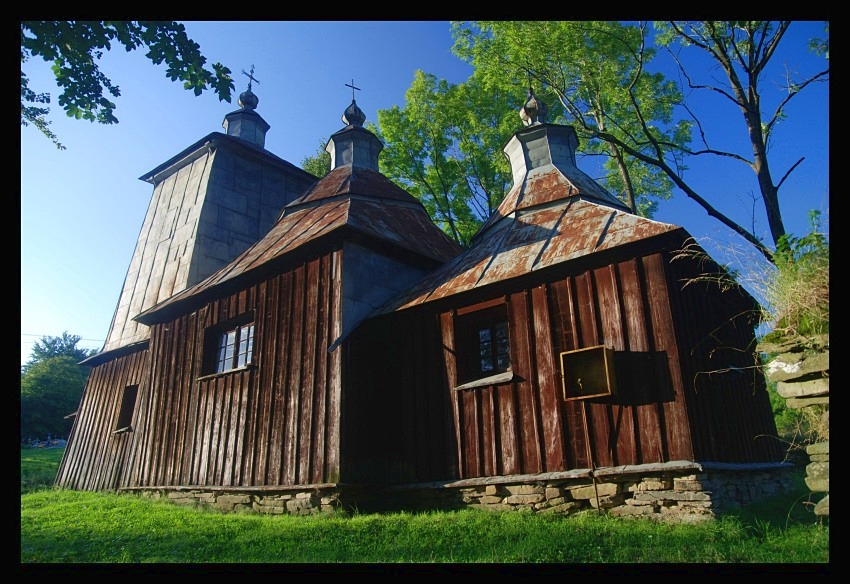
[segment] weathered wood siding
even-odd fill
[[[456,449],[452,428],[451,405],[445,382],[440,324],[436,313],[425,311],[410,311],[364,322],[347,344],[345,397],[343,401],[343,437],[341,447],[344,461],[343,474],[347,482],[386,483],[422,482],[456,477]]]
[[[132,454],[138,434],[133,432],[115,434],[125,386],[139,386],[134,419],[144,416],[143,410],[148,387],[146,382],[148,373],[149,353],[145,347],[141,349],[92,368],[74,422],[66,450],[57,473],[56,484],[62,487],[79,490],[113,490],[121,484],[121,477],[125,462]]]
[[[339,278],[333,275],[333,251],[264,279],[228,296],[213,300],[197,311],[151,327],[149,391],[140,392],[132,436],[139,436],[125,456],[120,487],[193,485],[244,486],[310,484],[339,480],[339,446],[338,403],[341,383],[339,349],[330,354],[327,349],[338,333]],[[253,365],[217,375],[202,376],[204,330],[250,311],[255,317]],[[92,444],[96,452],[104,445]]]
[[[734,303],[715,288],[710,294],[694,292],[675,283],[687,266],[671,276],[669,256],[660,252],[624,259],[576,273],[555,275],[499,292],[508,306],[513,381],[469,389],[451,390],[458,385],[454,341],[455,311],[444,311],[441,316],[447,383],[452,398],[459,477],[519,474],[678,460],[708,460],[732,462],[778,460],[771,448],[759,448],[753,439],[761,434],[771,435],[771,410],[753,368],[733,380],[705,374],[723,365],[752,366],[753,327],[731,317],[746,304],[741,295]],[[559,353],[603,344],[614,349],[617,395],[574,401],[563,400]],[[719,339],[714,337],[726,322],[729,332]]]
[[[683,354],[688,357],[682,360],[683,380],[691,426],[695,458],[700,461],[745,462],[771,462],[783,459],[784,447],[779,441],[762,368],[757,361],[756,341],[753,331],[758,318],[757,307],[734,289],[721,294],[716,284],[693,282],[698,273],[693,264],[676,260],[670,263],[671,308]]]

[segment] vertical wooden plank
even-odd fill
[[[299,433],[300,427],[299,421],[304,413],[301,399],[303,344],[305,285],[305,269],[303,265],[299,265],[294,272],[292,292],[294,301],[291,324],[291,337],[289,354],[292,365],[289,369],[287,423],[285,442],[287,446],[284,463],[284,484],[298,484],[301,478],[298,473],[300,460],[302,438]]]
[[[580,329],[580,348],[595,346],[601,344],[598,321],[598,314],[593,287],[593,280],[590,273],[586,272],[576,276],[576,296]],[[592,449],[593,459],[592,463],[594,467],[606,467],[614,465],[609,447],[608,440],[610,433],[608,421],[608,405],[600,403],[595,403],[591,400],[585,400],[587,408],[587,430]]]
[[[443,359],[445,366],[445,383],[451,399],[454,416],[453,423],[455,435],[456,452],[451,454],[457,459],[458,477],[467,479],[468,475],[466,472],[465,447],[462,429],[463,419],[462,397],[459,392],[452,389],[457,386],[457,374],[456,355],[454,341],[454,311],[440,313],[440,328],[442,337]]]
[[[284,469],[287,452],[294,447],[285,431],[289,418],[293,414],[288,405],[288,387],[289,369],[292,365],[291,323],[293,318],[292,309],[294,301],[293,276],[291,272],[286,272],[280,280],[275,307],[276,320],[274,324],[275,336],[279,339],[275,352],[276,357],[273,362],[274,374],[265,390],[266,394],[262,418],[260,422],[265,438],[268,461],[264,466],[263,479],[268,484],[292,484]]]
[[[225,377],[216,377],[212,385],[214,392],[211,396],[212,400],[210,434],[210,451],[208,456],[209,464],[209,474],[207,478],[208,484],[221,485],[221,471],[220,458],[224,449],[221,443],[222,435],[223,403],[226,397],[228,390],[229,378]],[[231,302],[233,297],[230,297]]]
[[[548,287],[543,284],[532,289],[532,302],[533,326],[536,350],[533,354],[536,358],[536,365],[540,396],[541,425],[544,445],[543,460],[545,471],[568,470],[564,442],[564,429],[561,416],[560,373],[556,371],[556,363],[559,363],[552,342],[552,329],[548,297]]]
[[[522,450],[520,444],[520,437],[518,431],[519,417],[517,413],[516,396],[517,392],[516,383],[495,386],[498,407],[499,431],[501,450],[501,459],[499,465],[505,475],[519,474],[523,473],[522,456]]]
[[[139,388],[137,410],[134,431],[134,447],[128,465],[128,473],[125,482],[127,486],[138,486],[142,484],[145,461],[148,452],[150,436],[149,430],[150,426],[151,384],[151,370],[153,366],[152,352],[144,351],[134,355],[133,358],[139,360],[140,366]]]
[[[336,346],[328,355],[329,379],[328,383],[327,436],[326,458],[327,478],[328,482],[337,482],[342,480],[340,455],[341,449],[341,435],[340,420],[342,416],[342,350],[341,346]],[[341,249],[336,248],[332,253],[330,270],[331,280],[329,287],[330,293],[328,310],[329,318],[329,344],[325,351],[331,350],[330,348],[342,334],[342,265],[343,259]]]
[[[576,310],[573,290],[574,280],[569,277],[563,280],[557,280],[551,284],[552,299],[550,305],[554,315],[558,315],[554,319],[556,350],[558,361],[557,370],[558,374],[557,389],[563,415],[564,425],[563,431],[565,443],[567,468],[583,468],[589,466],[586,454],[587,448],[583,418],[580,404],[574,401],[564,401],[560,367],[560,353],[575,350],[578,346],[578,334],[577,325],[578,315]]]
[[[479,406],[477,398],[477,392],[468,390],[463,390],[460,397],[462,403],[464,424],[463,431],[465,439],[465,448],[464,459],[467,464],[465,470],[465,476],[470,477],[474,477],[481,476],[483,471],[480,455],[480,440],[478,420],[479,420]]]
[[[273,277],[258,283],[255,297],[254,316],[254,343],[252,360],[256,371],[250,377],[250,382],[243,392],[240,408],[243,412],[242,422],[244,427],[240,432],[242,442],[238,449],[241,454],[241,460],[237,467],[237,472],[241,473],[240,484],[254,486],[264,483],[265,474],[263,470],[269,446],[267,438],[262,429],[272,415],[268,412],[263,412],[269,398],[269,388],[274,384],[275,353],[278,337],[276,329],[276,295],[278,277]]]
[[[314,429],[314,435],[312,440],[314,445],[314,456],[312,482],[317,483],[326,482],[327,476],[326,462],[327,454],[327,415],[328,393],[327,372],[329,359],[327,349],[329,342],[329,292],[328,287],[331,281],[330,272],[330,260],[328,255],[322,255],[318,265],[317,297],[316,338],[313,351],[315,355],[313,425]]]
[[[514,373],[518,374],[519,380],[514,382],[516,390],[519,415],[519,424],[516,428],[522,454],[521,473],[535,473],[542,472],[542,439],[539,419],[539,410],[535,387],[536,371],[536,361],[532,357],[534,349],[531,334],[532,323],[528,306],[530,299],[526,290],[511,295],[508,306],[511,346],[511,361]]]
[[[693,460],[693,448],[687,414],[687,405],[679,364],[680,358],[671,315],[670,300],[667,289],[668,283],[664,263],[660,254],[652,254],[641,259],[647,282],[647,296],[654,335],[656,351],[666,351],[675,398],[674,402],[665,402],[663,406],[665,438],[669,449],[669,455],[672,460]]]
[[[493,388],[482,388],[470,391],[476,394],[480,394],[479,398],[481,415],[481,438],[482,446],[481,450],[482,464],[482,475],[487,476],[497,475],[497,465],[498,457],[496,453],[497,449],[497,432],[495,431],[498,415],[494,407]]]
[[[615,266],[610,264],[594,271],[594,278],[596,282],[600,308],[599,312],[602,324],[604,345],[620,352],[625,351],[627,340],[624,334],[624,319],[620,301],[620,293]],[[612,453],[613,464],[634,464],[638,460],[631,407],[627,405],[622,405],[614,398],[610,405],[611,422],[609,426],[611,430],[609,437],[609,448]]]
[[[252,378],[245,414],[248,425],[244,450],[246,455],[242,465],[243,482],[254,486],[258,485],[279,484],[280,459],[274,464],[274,452],[279,452],[280,445],[273,444],[272,431],[276,418],[282,415],[275,407],[275,395],[279,388],[278,378],[279,360],[286,360],[281,354],[286,343],[280,332],[281,295],[285,294],[282,275],[275,275],[263,282],[258,290],[255,337],[255,353],[257,370]]]
[[[649,323],[644,298],[646,289],[639,271],[639,263],[635,258],[618,264],[623,298],[623,305],[628,342],[628,351],[637,356],[646,355],[648,363],[652,358],[647,330]],[[657,411],[658,405],[650,402],[657,401],[647,385],[650,380],[644,368],[631,374],[628,386],[634,389],[634,398],[638,404],[634,409],[637,445],[639,449],[637,464],[664,462],[665,458],[661,432],[661,426]],[[655,396],[659,394],[660,388],[656,388]]]
[[[201,406],[199,423],[198,428],[198,441],[200,452],[198,459],[198,467],[196,471],[195,478],[198,484],[207,484],[210,480],[210,473],[211,465],[209,460],[211,448],[212,432],[212,410],[214,406],[215,379],[207,379],[201,385]]]
[[[304,484],[310,483],[312,478],[313,440],[314,377],[317,317],[318,288],[318,260],[313,259],[306,264],[304,285],[305,303],[303,326],[303,347],[301,361],[302,372],[301,395],[302,411],[299,434],[301,438],[298,472],[298,482]]]

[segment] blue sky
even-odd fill
[[[248,78],[240,72],[254,68],[253,92],[260,98],[257,110],[270,125],[265,148],[296,165],[323,146],[331,134],[342,128],[341,114],[351,101],[351,81],[360,89],[355,96],[368,121],[376,121],[378,110],[402,105],[417,68],[457,84],[466,80],[472,69],[453,55],[450,25],[445,21],[184,21],[189,36],[198,42],[209,63],[220,62],[233,70],[236,88],[232,103],[222,102],[210,91],[198,97],[165,77],[164,67],[152,65],[141,51],[114,50],[105,54],[99,67],[122,91],[116,100],[118,125],[106,126],[68,118],[56,101],[58,94],[48,63],[34,59],[22,66],[34,91],[52,93],[51,128],[68,149],[61,151],[32,127],[21,127],[21,362],[28,360],[34,341],[66,331],[83,337],[80,347],[102,348],[153,189],[138,178],[210,132],[222,131],[223,116],[238,108],[235,97],[247,88]],[[818,84],[793,99],[770,152],[775,181],[802,156],[806,158],[782,185],[781,203],[787,229],[802,236],[808,229],[807,210],[821,210],[828,231],[829,193],[829,84]],[[769,240],[760,202],[753,199],[758,191],[754,173],[739,163],[693,165],[686,176],[722,212]],[[732,248],[748,249],[696,204],[677,191],[673,200],[661,204],[656,220],[682,225],[717,256]],[[714,148],[734,149],[749,156],[741,114],[716,97],[696,100]],[[823,34],[823,22],[794,22],[775,61],[773,73],[780,75],[787,68],[806,74],[823,69],[825,62],[809,54],[805,40]],[[768,76],[761,87],[766,111],[783,97],[774,77]]]

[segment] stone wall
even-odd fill
[[[227,512],[248,512],[301,515],[341,511],[349,512],[416,511],[473,508],[496,511],[520,511],[569,515],[578,512],[593,511],[619,517],[631,517],[679,523],[690,523],[708,520],[762,498],[781,493],[791,487],[791,464],[734,465],[706,464],[681,461],[676,462],[528,475],[496,477],[389,487],[377,487],[341,485],[320,485],[285,488],[263,487],[238,489],[234,488],[155,487],[128,489],[144,496],[166,499],[177,504],[204,505]]]
[[[791,409],[818,408],[821,418],[815,432],[805,450],[810,460],[806,467],[806,484],[813,493],[826,493],[815,506],[814,514],[829,517],[829,335],[818,335],[811,337],[795,337],[773,342],[763,342],[759,344],[759,351],[774,356],[765,367],[768,381],[776,382],[778,394],[786,400],[786,405]]]

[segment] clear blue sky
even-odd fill
[[[235,97],[247,87],[248,78],[240,73],[255,66],[253,92],[260,98],[257,110],[270,125],[265,148],[298,166],[342,126],[341,115],[352,99],[347,83],[355,82],[357,102],[370,121],[376,121],[376,111],[402,105],[417,68],[457,84],[466,80],[472,69],[453,55],[450,25],[445,21],[257,21],[187,21],[186,28],[210,63],[221,62],[233,71],[236,88],[232,103],[221,102],[211,91],[197,97],[165,77],[164,67],[154,65],[139,51],[114,50],[105,54],[99,67],[121,90],[116,112],[119,124],[108,126],[67,118],[56,100],[58,92],[48,64],[34,59],[22,66],[34,91],[52,93],[51,127],[68,150],[61,151],[32,127],[21,127],[21,363],[28,359],[34,342],[45,336],[60,336],[64,331],[83,337],[80,347],[102,348],[153,189],[138,178],[212,131],[222,131],[223,116],[238,108]],[[807,158],[782,185],[781,202],[787,229],[802,236],[807,230],[807,210],[822,210],[828,231],[829,193],[829,84],[818,84],[793,99],[771,150],[772,170],[777,181],[799,157]],[[686,176],[722,212],[769,240],[754,174],[739,162],[707,166],[693,165]],[[720,249],[728,249],[729,231],[678,191],[673,200],[662,204],[655,220],[681,225],[710,249],[715,241]],[[735,149],[749,157],[742,117],[726,103],[716,98],[696,101],[714,148]],[[774,74],[787,68],[810,74],[823,68],[825,62],[808,53],[806,39],[824,34],[822,21],[793,23],[782,50],[774,59]],[[763,106],[769,111],[782,97],[773,76],[762,84]]]

